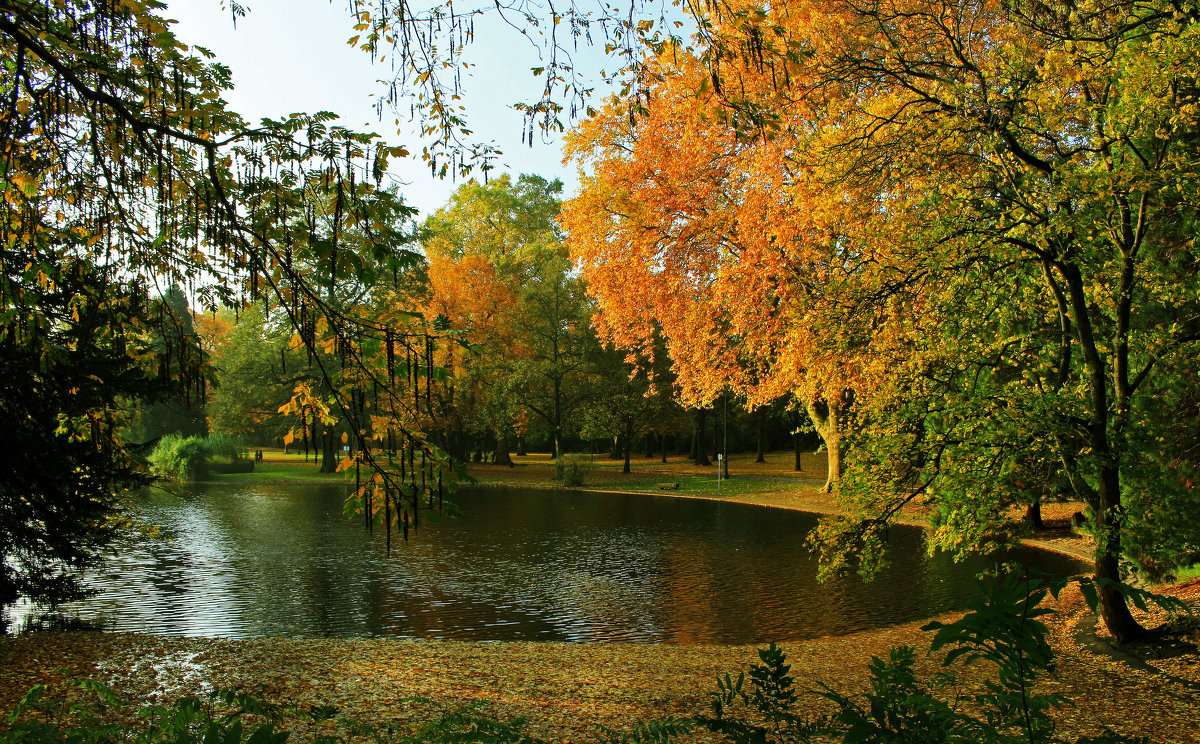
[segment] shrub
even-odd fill
[[[212,471],[210,461],[217,458],[226,464],[217,468],[218,472],[253,472],[253,462],[243,462],[243,445],[235,438],[221,434],[214,434],[207,437],[183,437],[172,434],[163,436],[149,458],[152,474],[162,479],[178,481],[190,481],[201,480],[209,476]]]
[[[207,461],[209,456],[208,442],[202,437],[183,437],[172,434],[163,436],[149,458],[152,473],[159,478],[180,481],[192,481],[202,479],[208,475]]]
[[[591,465],[583,456],[576,454],[566,454],[561,457],[561,477],[564,485],[572,487],[584,486],[585,480],[591,469]]]
[[[238,438],[223,434],[210,434],[207,438],[207,443],[210,458],[220,458],[232,464],[240,462],[243,458],[245,447]]]

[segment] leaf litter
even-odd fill
[[[334,706],[341,716],[376,725],[410,726],[432,717],[434,710],[476,703],[482,714],[496,718],[524,717],[528,734],[557,742],[600,740],[597,725],[625,731],[638,721],[709,713],[709,696],[719,675],[738,672],[757,660],[755,646],[436,641],[413,639],[261,638],[235,640],[85,632],[41,632],[0,639],[0,709],[11,710],[30,686],[86,678],[104,681],[133,706],[226,689],[236,689],[292,707]],[[1099,653],[1079,642],[1076,628],[1089,611],[1077,592],[1067,591],[1058,600],[1059,613],[1050,619],[1051,641],[1058,656],[1056,674],[1042,683],[1048,691],[1063,692],[1074,704],[1058,712],[1061,733],[1096,734],[1106,725],[1122,733],[1148,735],[1156,742],[1193,742],[1200,715],[1200,668],[1195,647],[1155,661],[1151,672]],[[940,668],[940,658],[924,655],[930,637],[919,630],[922,621],[877,630],[783,644],[800,689],[816,689],[818,680],[850,694],[866,688],[869,657],[886,655],[893,645],[917,647],[920,673],[928,676]],[[802,696],[799,713],[813,715],[830,712],[829,703],[814,696]],[[979,667],[961,674],[968,687],[983,683],[989,670]],[[1178,593],[1194,601],[1200,594],[1199,583]]]

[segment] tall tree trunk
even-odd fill
[[[564,468],[564,464],[562,460],[563,455],[559,427],[555,424],[553,435],[554,458],[555,464],[555,478],[561,480],[563,476]]]
[[[1081,274],[1075,264],[1065,263],[1058,266],[1066,283],[1076,335],[1085,360],[1087,381],[1090,389],[1091,407],[1088,431],[1093,456],[1100,465],[1097,475],[1096,502],[1093,508],[1097,541],[1094,566],[1096,579],[1119,583],[1122,531],[1119,453],[1109,438],[1110,419],[1107,371],[1094,336],[1089,308]],[[1108,630],[1120,645],[1144,635],[1144,630],[1133,617],[1123,595],[1113,586],[1099,586],[1098,590],[1101,616]],[[1124,361],[1118,353],[1116,375],[1117,408],[1121,411],[1127,410],[1128,376]],[[1117,294],[1128,301],[1130,279]],[[1118,352],[1127,339],[1118,338]]]
[[[320,455],[321,447],[318,426],[315,414],[309,424],[309,440],[312,446],[313,463],[318,462]],[[305,461],[308,462],[308,452],[306,449],[305,456]]]
[[[469,455],[469,444],[468,439],[465,433],[459,429],[454,429],[448,438],[450,450],[454,457],[461,461],[466,462]]]
[[[555,376],[553,383],[553,414],[552,429],[555,459],[555,476],[558,480],[563,477],[564,465],[562,459],[563,455],[562,440],[562,380]],[[558,351],[556,345],[555,352],[555,359],[557,362]]]
[[[496,434],[496,446],[493,458],[493,463],[510,467],[515,466],[510,456],[508,436],[505,432],[499,431]]]
[[[841,436],[841,418],[839,414],[839,406],[835,404],[827,404],[822,401],[810,401],[807,406],[810,417],[819,435],[825,444],[827,456],[827,479],[822,490],[827,493],[831,492],[840,480],[842,471],[843,459]]]
[[[1121,529],[1119,512],[1119,475],[1116,467],[1104,467],[1101,472],[1098,491],[1100,505],[1095,511],[1096,521],[1097,548],[1094,562],[1095,578],[1120,582]],[[1137,639],[1144,635],[1144,628],[1134,619],[1122,594],[1115,587],[1101,585],[1098,589],[1101,619],[1118,644],[1123,644]]]
[[[622,448],[624,460],[622,472],[626,474],[631,473],[631,460],[632,438],[632,434],[627,434],[622,438],[624,443]]]
[[[711,464],[705,452],[705,443],[704,439],[707,414],[706,409],[702,408],[696,410],[695,418],[694,438],[694,451],[693,456],[695,464],[701,466],[707,466]]]
[[[320,473],[332,473],[336,472],[338,462],[335,452],[335,433],[332,426],[324,426],[322,432],[322,459]]]
[[[765,451],[764,412],[761,406],[756,412],[756,441],[757,453],[755,463],[765,463]]]

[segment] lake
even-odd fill
[[[945,556],[926,557],[922,530],[906,527],[892,529],[892,565],[872,584],[853,576],[817,585],[815,561],[804,548],[804,536],[816,523],[816,515],[749,505],[664,496],[491,488],[467,489],[454,497],[462,516],[425,522],[405,543],[394,533],[389,558],[382,529],[367,532],[360,521],[342,516],[343,488],[295,485],[205,485],[183,498],[155,491],[134,500],[135,519],[160,528],[156,537],[130,536],[88,581],[99,593],[88,601],[64,606],[66,612],[116,631],[230,638],[252,636],[383,636],[481,640],[529,640],[751,644],[847,633],[923,618],[963,607],[974,594],[973,575],[994,563],[994,558],[957,564]],[[1088,570],[1082,562],[1050,552],[1022,549],[1007,557],[1062,575]]]

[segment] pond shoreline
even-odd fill
[[[472,642],[407,639],[256,638],[240,640],[156,636],[128,633],[44,632],[0,639],[0,709],[11,710],[32,684],[57,685],[73,679],[95,679],[110,685],[127,704],[121,715],[132,719],[137,706],[174,700],[183,695],[201,695],[212,689],[235,689],[291,707],[334,705],[340,716],[377,725],[396,724],[402,732],[414,722],[428,721],[440,710],[473,703],[482,715],[498,719],[525,718],[527,734],[555,742],[603,741],[595,726],[627,731],[636,721],[706,714],[717,677],[737,673],[756,661],[756,647],[701,644],[584,644],[553,642]],[[1057,674],[1038,688],[1063,694],[1074,702],[1069,716],[1059,716],[1063,733],[1097,735],[1103,726],[1165,742],[1190,740],[1200,703],[1196,691],[1163,676],[1134,669],[1079,645],[1075,631],[1086,610],[1077,591],[1066,591],[1052,604],[1058,612],[1049,618],[1050,640],[1057,657]],[[868,664],[871,656],[887,657],[890,648],[906,644],[917,649],[917,673],[927,678],[941,669],[941,656],[926,654],[931,636],[920,630],[925,620],[846,635],[783,643],[800,691],[813,691],[820,682],[850,694],[869,685]],[[830,711],[826,701],[802,693],[796,711],[807,716]],[[962,671],[966,693],[979,688],[986,666],[980,663]],[[298,744],[318,733],[331,732],[292,725]],[[717,741],[701,733],[685,741]],[[431,705],[412,704],[413,697],[427,698]],[[944,622],[960,615],[954,613],[937,617]]]
[[[292,705],[332,704],[347,716],[376,723],[429,717],[430,710],[414,710],[405,700],[419,695],[445,707],[477,702],[486,716],[527,718],[529,734],[561,742],[598,740],[595,724],[621,730],[640,720],[705,713],[718,675],[737,672],[756,661],[755,646],[668,644],[525,642],[476,642],[374,638],[255,638],[240,640],[157,636],[127,633],[64,632],[28,634],[0,639],[0,709],[10,710],[30,686],[86,677],[105,681],[127,700],[143,703],[215,687],[234,687]],[[886,656],[891,647],[908,644],[918,649],[918,669],[931,675],[939,666],[937,658],[924,655],[930,639],[920,628],[928,619],[856,633],[784,643],[801,689],[811,690],[819,680],[844,691],[862,690],[868,683],[867,665],[871,656]],[[1079,702],[1098,684],[1110,686],[1132,706],[1145,706],[1162,694],[1162,682],[1132,674],[1078,646],[1073,631],[1081,616],[1080,599],[1065,592],[1050,625],[1062,672],[1054,688]],[[819,513],[836,513],[837,504],[820,491],[817,478],[773,476],[781,487],[721,495],[720,500]],[[475,468],[483,486],[514,486],[562,490],[557,484],[533,476],[541,468],[525,467],[512,479],[513,470],[496,468],[494,474]],[[1086,733],[1095,733],[1102,724],[1129,732],[1128,706],[1086,706]],[[1188,732],[1195,701],[1155,716],[1157,725]],[[1033,539],[1030,544],[1080,558],[1082,539],[1073,536],[1059,544]],[[716,494],[639,489],[638,494],[714,500]],[[802,711],[824,711],[819,700],[804,696]],[[906,514],[902,522],[926,527],[920,514]],[[586,488],[570,490],[632,492],[621,488]],[[952,613],[937,618],[944,621],[960,615]]]
[[[547,454],[513,455],[514,467],[474,462],[467,469],[479,486],[507,486],[603,493],[627,493],[743,503],[829,515],[846,513],[833,497],[822,490],[825,479],[825,457],[823,453],[802,453],[802,472],[786,466],[795,459],[793,452],[770,452],[765,463],[754,463],[751,455],[739,454],[730,456],[731,479],[725,480],[725,492],[717,494],[715,466],[697,466],[676,456],[665,464],[656,458],[633,458],[631,474],[620,473],[620,461],[592,460],[585,485],[568,489],[554,479],[554,462]],[[269,448],[264,450],[263,472],[225,475],[205,482],[216,484],[240,482],[280,485],[291,483],[349,485],[343,474],[319,474],[310,470],[317,465],[296,454],[287,455]],[[1072,531],[1070,516],[1084,507],[1081,503],[1067,502],[1043,505],[1043,518],[1050,528],[1020,540],[1028,546],[1048,550],[1091,562],[1094,549],[1091,540]],[[896,522],[929,529],[926,510],[917,505],[905,506]],[[659,489],[657,482],[682,484],[680,489]]]
[[[830,494],[823,492],[824,472],[809,464],[812,469],[797,473],[782,473],[778,470],[763,474],[749,474],[750,478],[774,485],[751,493],[717,493],[655,488],[621,488],[590,486],[566,487],[553,480],[553,464],[536,461],[543,456],[517,457],[519,467],[532,471],[513,479],[513,469],[492,465],[472,465],[468,472],[479,481],[475,485],[489,487],[521,487],[601,493],[637,493],[646,495],[722,501],[801,511],[824,515],[846,514],[845,510]],[[1082,504],[1066,502],[1043,505],[1043,517],[1047,525],[1056,525],[1038,535],[1020,538],[1026,546],[1057,552],[1090,563],[1094,557],[1091,539],[1077,534],[1069,528],[1071,514],[1082,509]],[[904,509],[895,523],[930,529],[926,513],[920,506],[909,506]],[[655,469],[656,463],[642,463],[654,474],[663,476],[665,482],[672,482],[671,475],[694,472],[697,468],[688,464],[672,463],[676,468]],[[747,475],[733,476],[727,483]]]

